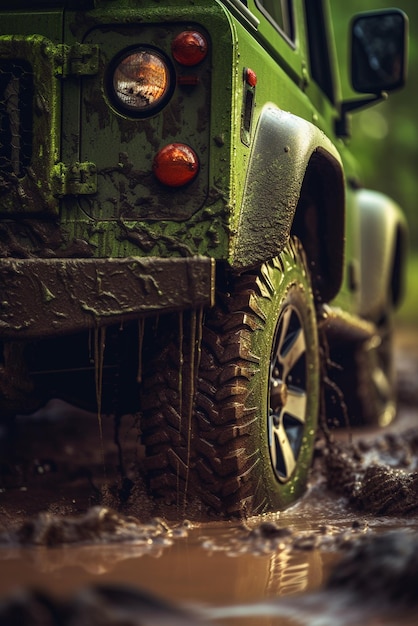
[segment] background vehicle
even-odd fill
[[[346,141],[349,111],[366,105],[403,84],[405,65],[405,16],[396,10],[361,16],[353,23],[353,85],[362,96],[353,102],[341,102],[330,21],[325,1],[222,0],[170,1],[77,0],[0,2],[0,218],[0,328],[3,352],[0,407],[4,419],[34,410],[52,396],[117,414],[138,409],[150,490],[163,502],[184,505],[202,514],[250,515],[286,506],[303,492],[311,459],[321,397],[325,395],[329,419],[387,423],[395,414],[390,343],[392,313],[401,295],[405,226],[400,209],[388,198],[361,188]]]

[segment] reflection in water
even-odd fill
[[[313,568],[312,563],[309,564],[306,560],[300,561],[300,558],[295,559],[295,554],[284,551],[278,553],[272,554],[270,562],[269,575],[266,591],[268,596],[279,595],[290,595],[303,592],[308,590],[310,577],[309,565],[311,565],[311,570],[318,569],[321,575],[321,565],[317,568]],[[320,582],[321,576],[318,582]]]

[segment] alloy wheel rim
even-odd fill
[[[291,305],[286,305],[282,311],[279,318],[270,364],[268,425],[269,448],[271,461],[276,478],[282,483],[288,482],[296,468],[299,455],[301,451],[305,430],[307,406],[307,382],[308,378],[307,361],[307,342],[302,320],[296,308]]]

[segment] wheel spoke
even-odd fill
[[[287,480],[293,472],[296,466],[296,458],[284,426],[281,418],[279,425],[273,426],[272,432],[273,440],[271,448],[272,450],[272,459],[273,465],[283,480]]]
[[[305,423],[306,417],[307,395],[303,390],[288,387],[287,392],[287,399],[285,407],[285,411],[296,420],[301,423]]]
[[[283,367],[283,378],[285,381],[290,372],[298,361],[306,352],[306,345],[305,336],[301,327],[298,330],[294,332],[290,345],[286,346],[285,351],[279,355],[279,359]]]
[[[278,361],[282,363],[282,354],[285,350],[286,343],[287,341],[289,328],[292,312],[290,307],[283,312],[281,319],[281,323],[280,332],[277,343],[277,349],[276,356]]]

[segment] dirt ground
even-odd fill
[[[103,418],[103,446],[99,443],[97,418],[56,401],[34,418],[20,418],[12,431],[0,433],[1,467],[0,506],[0,625],[96,625],[183,624],[304,625],[373,624],[409,626],[418,622],[418,518],[418,334],[402,328],[396,338],[399,385],[399,409],[396,421],[382,432],[375,429],[333,433],[331,443],[323,440],[318,443],[310,486],[304,499],[286,511],[241,522],[193,523],[181,518],[167,520],[155,517],[153,505],[139,482],[131,483],[138,454],[131,442],[136,419],[127,416],[117,432],[111,419]]]

